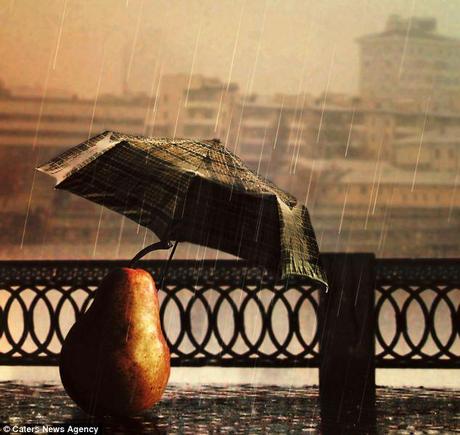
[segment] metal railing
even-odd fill
[[[173,261],[168,272],[167,283],[159,292],[163,330],[170,349],[172,366],[199,366],[208,365],[231,366],[259,366],[270,367],[319,366],[318,308],[319,288],[304,282],[278,283],[258,269],[245,267],[234,261],[205,262]],[[41,262],[0,262],[0,344],[0,364],[15,365],[57,365],[60,347],[71,324],[86,311],[93,299],[99,282],[111,268],[125,266],[125,262],[105,261],[75,262],[71,261]],[[165,262],[140,262],[140,267],[147,269],[157,277]],[[306,319],[310,324],[310,333],[308,338],[301,327]],[[305,320],[301,313],[309,313]],[[284,338],[278,333],[284,329]]]
[[[275,282],[269,274],[235,261],[173,261],[169,270],[167,284],[160,290],[161,318],[174,365],[200,366],[205,365],[280,367],[319,367],[319,297],[324,290],[306,281]],[[376,259],[375,313],[376,367],[395,368],[409,367],[460,368],[460,266],[458,260],[436,260]],[[0,365],[57,365],[60,347],[70,326],[90,305],[99,282],[110,269],[126,264],[118,261],[0,261]],[[145,261],[141,265],[157,277],[163,265],[162,261]]]
[[[375,311],[376,323],[374,327],[377,347],[376,358],[376,366],[382,368],[460,368],[460,261],[455,259],[381,259],[376,261],[376,298]]]

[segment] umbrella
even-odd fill
[[[152,230],[161,241],[156,247],[169,247],[169,240],[191,242],[227,252],[247,260],[251,264],[261,266],[273,271],[283,279],[294,277],[304,277],[327,285],[319,260],[318,248],[307,209],[292,196],[254,173],[218,140],[200,140],[143,137],[107,131],[70,149],[37,169],[56,178],[56,188],[66,190],[113,210]],[[140,252],[136,259],[148,251],[149,247]]]

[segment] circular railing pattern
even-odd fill
[[[261,366],[315,366],[319,365],[318,303],[320,289],[306,283],[296,282],[279,284],[256,268],[243,268],[234,262],[229,266],[227,262],[207,263],[173,262],[170,267],[166,286],[159,291],[161,320],[166,339],[170,348],[173,365],[198,366],[202,365]],[[19,264],[0,275],[0,364],[56,364],[62,343],[72,324],[87,310],[95,296],[98,283],[115,263],[84,263],[81,269],[78,264],[29,264],[29,268]],[[149,269],[154,276],[158,276],[161,266],[146,262],[141,266]]]
[[[382,259],[376,261],[376,276],[377,280],[375,302],[376,367],[431,367],[460,368],[460,262],[455,259]]]
[[[160,290],[161,318],[174,365],[198,366],[202,365],[288,367],[319,367],[319,297],[323,290],[303,281],[279,283],[270,275],[236,261],[173,261],[170,267],[166,287]],[[394,260],[376,260],[375,324],[376,367],[460,367],[460,291],[459,262],[454,260]],[[74,321],[86,311],[93,299],[99,282],[112,267],[124,266],[123,262],[105,261],[58,261],[24,262],[0,262],[0,364],[55,365],[64,338]],[[164,262],[141,262],[155,277],[159,276]]]
[[[420,285],[382,285],[377,288],[376,299],[376,325],[375,329],[377,354],[377,366],[381,367],[404,366],[402,365],[419,366],[459,365],[460,349],[460,286],[444,285]]]

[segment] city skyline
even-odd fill
[[[371,32],[357,30],[367,41],[353,67],[360,68],[366,91],[357,96],[332,91],[330,70],[323,68],[329,84],[315,97],[301,92],[301,87],[292,95],[277,95],[267,88],[255,96],[258,70],[249,68],[248,87],[238,81],[236,71],[224,79],[200,72],[198,56],[188,73],[172,74],[160,66],[144,96],[132,92],[130,81],[136,74],[134,56],[127,50],[124,72],[131,78],[124,84],[125,95],[104,95],[106,64],[101,63],[97,75],[97,98],[76,98],[72,87],[58,97],[51,91],[53,74],[59,72],[64,38],[57,44],[53,56],[48,58],[48,78],[46,91],[32,96],[28,91],[8,93],[9,83],[0,93],[0,140],[4,170],[4,187],[0,194],[4,199],[5,224],[9,229],[4,236],[5,241],[17,246],[19,256],[24,255],[23,247],[46,246],[45,241],[62,245],[84,239],[82,256],[96,256],[97,245],[118,246],[108,254],[119,256],[122,239],[136,244],[147,242],[135,224],[126,225],[107,214],[106,228],[99,234],[103,213],[66,195],[51,191],[49,183],[34,172],[34,168],[51,156],[106,130],[150,136],[202,139],[219,138],[253,170],[288,191],[309,206],[322,249],[354,251],[369,250],[381,256],[404,255],[456,255],[459,247],[455,239],[445,234],[458,223],[458,176],[460,144],[456,134],[460,122],[460,86],[457,67],[460,39],[444,38],[444,27],[435,18],[411,19],[389,15]],[[386,77],[400,87],[400,92],[388,92],[379,85]],[[427,83],[439,81],[442,87],[433,87],[435,94],[426,93]],[[398,70],[412,78],[398,82]],[[15,172],[8,171],[9,161],[17,167]],[[13,190],[17,201],[8,200]],[[237,58],[238,46],[231,55]],[[59,21],[65,24],[65,12]],[[283,82],[285,77],[279,74],[278,81]],[[67,28],[62,24],[63,35]]]

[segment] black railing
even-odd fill
[[[376,301],[375,308],[376,366],[382,368],[460,368],[460,261],[456,259],[381,259],[376,261]]]
[[[320,289],[305,282],[278,283],[258,269],[245,267],[234,261],[205,262],[174,261],[169,268],[167,282],[159,294],[163,328],[170,349],[173,366],[201,366],[205,365],[236,366],[291,367],[319,366],[318,303]],[[0,365],[56,365],[61,345],[70,326],[90,306],[99,282],[112,267],[125,266],[125,262],[109,261],[71,262],[67,261],[45,262],[25,262],[0,262],[0,337],[3,341],[0,356]],[[152,262],[141,262],[141,266],[158,277],[164,261]]]
[[[325,290],[306,281],[277,282],[268,274],[235,261],[173,261],[169,270],[167,283],[160,293],[163,327],[171,352],[173,365],[199,366],[204,365],[285,367],[319,367],[319,296]],[[395,259],[375,260],[376,274],[375,311],[376,367],[401,368],[405,367],[460,368],[460,262],[456,260],[423,259],[419,260]],[[112,268],[126,264],[118,261],[0,261],[0,365],[55,365],[64,337],[72,323],[87,309],[103,276]],[[163,261],[145,261],[141,265],[157,277],[163,265]]]

